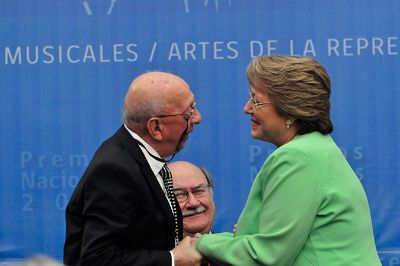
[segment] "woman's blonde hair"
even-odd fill
[[[278,55],[262,56],[254,58],[247,68],[247,77],[251,86],[265,91],[269,97],[277,113],[283,116],[294,118],[300,135],[315,131],[321,132],[323,134],[328,134],[333,131],[333,127],[330,117],[330,102],[331,84],[329,76],[325,68],[313,58]]]

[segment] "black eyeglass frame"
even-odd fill
[[[208,184],[206,185],[202,185],[198,186],[193,189],[189,190],[179,189],[174,189],[173,191],[179,203],[182,203],[187,201],[189,197],[189,193],[190,193],[196,198],[200,198],[204,197],[208,195],[212,189],[212,186]]]
[[[194,111],[196,108],[196,102],[194,102],[192,106],[189,108],[191,108],[190,111],[177,114],[164,115],[160,115],[154,116],[159,118],[168,117],[177,116],[182,115],[185,120],[188,121],[189,121],[192,116]]]

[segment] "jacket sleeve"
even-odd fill
[[[246,205],[239,219],[236,238],[232,235],[222,234],[204,235],[196,242],[196,249],[216,265],[291,265],[306,241],[311,228],[320,203],[320,191],[318,179],[313,164],[307,155],[301,151],[284,149],[271,155],[263,166],[255,180]],[[252,214],[259,204],[258,222],[250,221],[247,213],[249,209]],[[256,224],[257,228],[245,228]]]

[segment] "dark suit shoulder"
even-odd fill
[[[67,265],[79,265],[79,263],[93,265],[169,265],[171,261],[169,252],[174,246],[174,229],[170,220],[170,209],[164,195],[141,150],[125,128],[121,127],[114,135],[102,143],[94,155],[72,196],[66,210],[67,231],[64,252],[64,258]]]

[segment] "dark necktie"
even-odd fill
[[[166,191],[167,192],[167,196],[171,204],[174,218],[175,232],[175,244],[176,246],[179,242],[178,224],[177,209],[177,205],[173,190],[172,176],[170,171],[166,164],[165,163],[163,167],[160,171],[160,174],[163,180]]]

